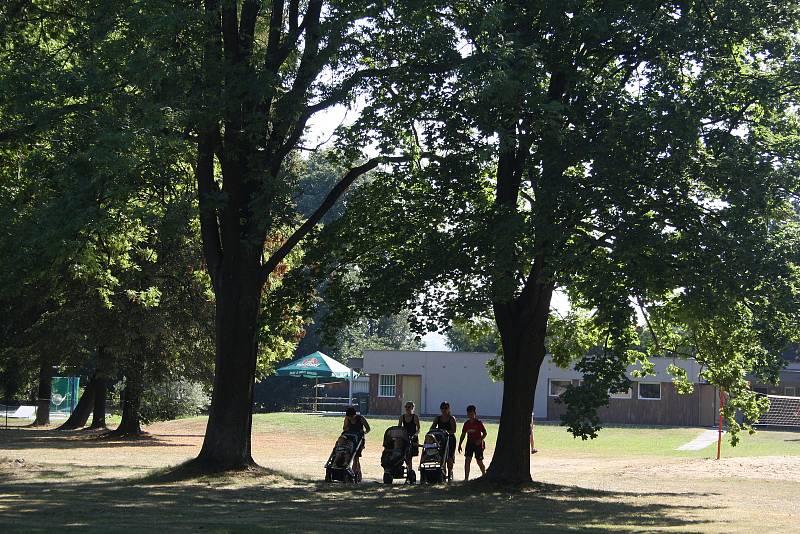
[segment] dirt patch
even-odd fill
[[[800,481],[800,457],[794,456],[764,456],[760,457],[745,457],[723,458],[718,461],[713,459],[681,459],[673,460],[668,463],[654,465],[650,462],[646,465],[631,466],[618,472],[620,476],[632,476],[653,475],[665,478],[673,478],[677,477],[686,478],[739,478],[763,480],[788,481]]]

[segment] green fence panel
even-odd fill
[[[52,388],[50,408],[51,413],[60,413],[71,414],[78,401],[79,391],[80,377],[54,377],[52,380]]]

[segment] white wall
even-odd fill
[[[494,382],[489,378],[486,363],[495,354],[481,353],[422,351],[364,351],[364,371],[371,374],[421,375],[421,405],[417,411],[422,414],[438,414],[441,401],[450,401],[452,413],[459,416],[465,416],[467,404],[477,405],[479,416],[496,417],[500,415],[502,400],[502,382]]]

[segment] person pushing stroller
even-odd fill
[[[456,448],[456,444],[455,435],[457,427],[457,421],[451,414],[449,402],[444,401],[440,405],[441,414],[435,418],[431,426],[431,430],[436,429],[440,429],[446,431],[450,436],[447,462],[448,480],[452,480],[453,476],[454,459]]]
[[[408,435],[411,446],[411,454],[405,459],[408,470],[412,470],[412,457],[417,455],[417,451],[419,444],[418,436],[420,429],[420,421],[418,416],[414,413],[415,407],[415,403],[410,401],[405,403],[405,413],[400,416],[399,422],[399,426],[404,427]]]
[[[366,418],[356,412],[356,408],[352,406],[347,408],[343,426],[343,432],[354,432],[360,434],[362,437],[371,430]],[[361,445],[355,453],[353,461],[353,470],[356,475],[357,480],[359,483],[362,477],[360,463],[360,458],[365,445],[365,439],[361,439]]]

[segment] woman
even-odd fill
[[[456,419],[452,416],[449,402],[444,401],[440,405],[441,414],[435,418],[431,426],[431,429],[437,428],[447,431],[450,435],[447,465],[448,471],[448,480],[452,480],[453,476],[453,470],[456,448],[456,440],[455,436],[457,425]]]
[[[405,404],[405,413],[400,416],[399,425],[404,427],[409,437],[409,441],[411,445],[411,452],[405,459],[408,470],[412,471],[412,457],[418,455],[418,434],[420,430],[420,421],[418,416],[414,413],[415,407],[415,403],[410,401]]]
[[[355,453],[353,461],[353,471],[356,476],[356,480],[360,482],[362,477],[359,458],[360,458],[365,445],[365,434],[370,431],[370,427],[366,419],[361,415],[356,413],[356,408],[351,406],[346,409],[346,414],[343,425],[343,432],[352,432],[360,434],[361,438],[361,445]]]

